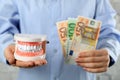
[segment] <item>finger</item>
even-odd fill
[[[36,60],[35,62],[35,66],[39,66],[47,64],[47,61],[44,59],[40,60]]]
[[[97,68],[108,67],[108,62],[101,62],[97,63],[77,63],[78,66],[81,66],[85,68],[94,68],[92,69]]]
[[[100,56],[108,55],[108,54],[107,50],[103,49],[99,50],[93,50],[82,52],[80,53],[78,57],[92,57],[97,56],[95,57]]]
[[[98,57],[84,57],[76,58],[76,62],[79,63],[84,63],[97,62],[105,62],[109,61],[109,56],[102,56]]]
[[[33,61],[26,61],[28,62],[18,61],[17,59],[16,64],[16,66],[19,67],[24,68],[28,68],[35,67],[35,65]]]
[[[11,66],[11,64],[15,64],[15,60],[14,55],[15,46],[13,45],[8,46],[5,50],[4,53],[4,55],[5,57],[9,63]]]
[[[93,68],[95,69],[91,68],[85,68],[83,69],[89,72],[96,73],[106,72],[108,68],[107,67],[104,67],[100,68]]]

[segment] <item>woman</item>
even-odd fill
[[[108,68],[111,65],[116,61],[118,56],[118,52],[120,47],[119,40],[120,42],[120,37],[119,33],[115,30],[115,19],[114,21],[115,12],[111,6],[109,0],[0,0],[0,48],[1,48],[0,52],[0,56],[2,60],[2,61],[6,63],[6,59],[10,66],[11,65],[15,66],[20,67],[19,76],[18,75],[18,80],[84,80],[95,80],[95,73],[105,72]],[[76,61],[77,65],[68,65],[64,63],[61,47],[57,31],[56,22],[67,19],[69,17],[76,17],[78,16],[82,16],[91,18],[102,21],[102,25],[99,40],[97,46],[97,50],[93,50],[82,53],[76,58]],[[41,60],[25,62],[20,61],[15,59],[13,53],[14,55],[14,50],[13,37],[16,33],[37,34],[43,34],[47,35],[47,38],[50,43],[47,47],[46,53],[47,55],[45,60]]]

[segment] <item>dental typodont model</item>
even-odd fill
[[[40,35],[26,34],[15,34],[14,38],[15,40],[16,45],[15,48],[15,54],[14,52],[15,59],[23,61],[32,61],[40,59],[44,59],[46,54],[45,55],[46,51],[45,53],[46,49],[46,36],[44,35]]]

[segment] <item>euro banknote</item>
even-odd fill
[[[85,17],[79,16],[76,18],[68,18],[68,20],[57,22],[57,24],[58,32],[62,47],[64,56],[65,58],[65,62],[68,64],[76,64],[75,62],[75,58],[77,58],[80,53],[80,52],[84,51],[88,51],[91,50],[96,49],[96,47],[100,31],[101,25],[102,24],[101,21],[100,21],[93,19]]]

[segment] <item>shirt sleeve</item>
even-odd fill
[[[5,64],[6,62],[6,60],[4,56],[4,51],[6,47],[10,44],[14,42],[13,37],[13,36],[15,33],[19,33],[19,18],[17,8],[14,1],[12,0],[0,0],[0,61],[4,62]]]
[[[100,36],[98,41],[97,48],[98,49],[104,48],[107,49],[111,57],[111,59],[112,57],[114,61],[118,61],[117,60],[119,54],[120,48],[120,35],[119,30],[118,32],[115,28],[116,24],[115,18],[114,18],[116,14],[115,10],[113,9],[109,1],[110,0],[97,0],[96,8],[95,19],[102,21],[102,25],[100,33]]]

